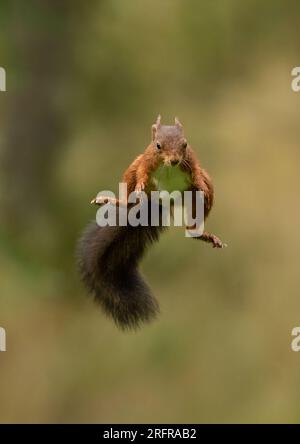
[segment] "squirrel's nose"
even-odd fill
[[[178,160],[172,160],[171,163],[172,166],[176,166],[179,162]]]

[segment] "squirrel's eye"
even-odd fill
[[[184,149],[187,148],[187,143],[185,140],[182,145],[182,146]]]
[[[158,141],[156,145],[157,149],[161,149],[161,145]]]

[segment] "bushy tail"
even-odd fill
[[[112,318],[121,329],[138,328],[141,323],[150,321],[159,312],[159,306],[150,289],[141,276],[138,270],[138,264],[147,246],[158,239],[162,227],[153,227],[133,226],[100,227],[95,223],[90,223],[84,232],[79,242],[78,249],[78,260],[81,277],[89,291],[93,294],[96,301],[100,303],[105,313]]]

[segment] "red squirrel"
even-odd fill
[[[164,229],[163,225],[155,226],[110,226],[100,227],[95,223],[91,223],[84,232],[78,246],[78,259],[80,272],[83,282],[107,315],[112,318],[121,329],[137,328],[144,322],[152,320],[159,311],[158,303],[138,271],[138,264],[148,246],[153,242],[158,240],[160,234]],[[152,127],[152,141],[143,153],[136,158],[124,173],[122,181],[127,184],[128,195],[133,192],[141,193],[143,190],[149,198],[152,191],[162,190],[173,191],[173,182],[181,193],[185,191],[202,191],[204,195],[204,218],[206,219],[213,205],[214,193],[212,182],[210,176],[201,166],[185,137],[182,125],[176,117],[174,126],[161,125],[161,119],[159,115],[155,123]],[[205,231],[199,236],[194,238],[210,243],[216,248],[222,248],[227,246],[216,236]],[[119,205],[128,203],[110,198],[97,197],[91,202],[98,205],[109,202],[115,205],[118,212]],[[192,212],[194,209],[194,199],[192,199]]]

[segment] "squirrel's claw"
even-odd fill
[[[93,200],[92,198],[91,204],[100,205],[102,205],[107,203],[111,200],[107,197],[103,196],[96,196]]]
[[[99,205],[103,204],[104,203],[101,197],[94,197],[96,198],[92,199],[90,203],[92,204]]]
[[[213,248],[226,248],[227,246],[227,244],[222,242],[217,236],[214,236],[213,239],[212,244],[213,242]]]

